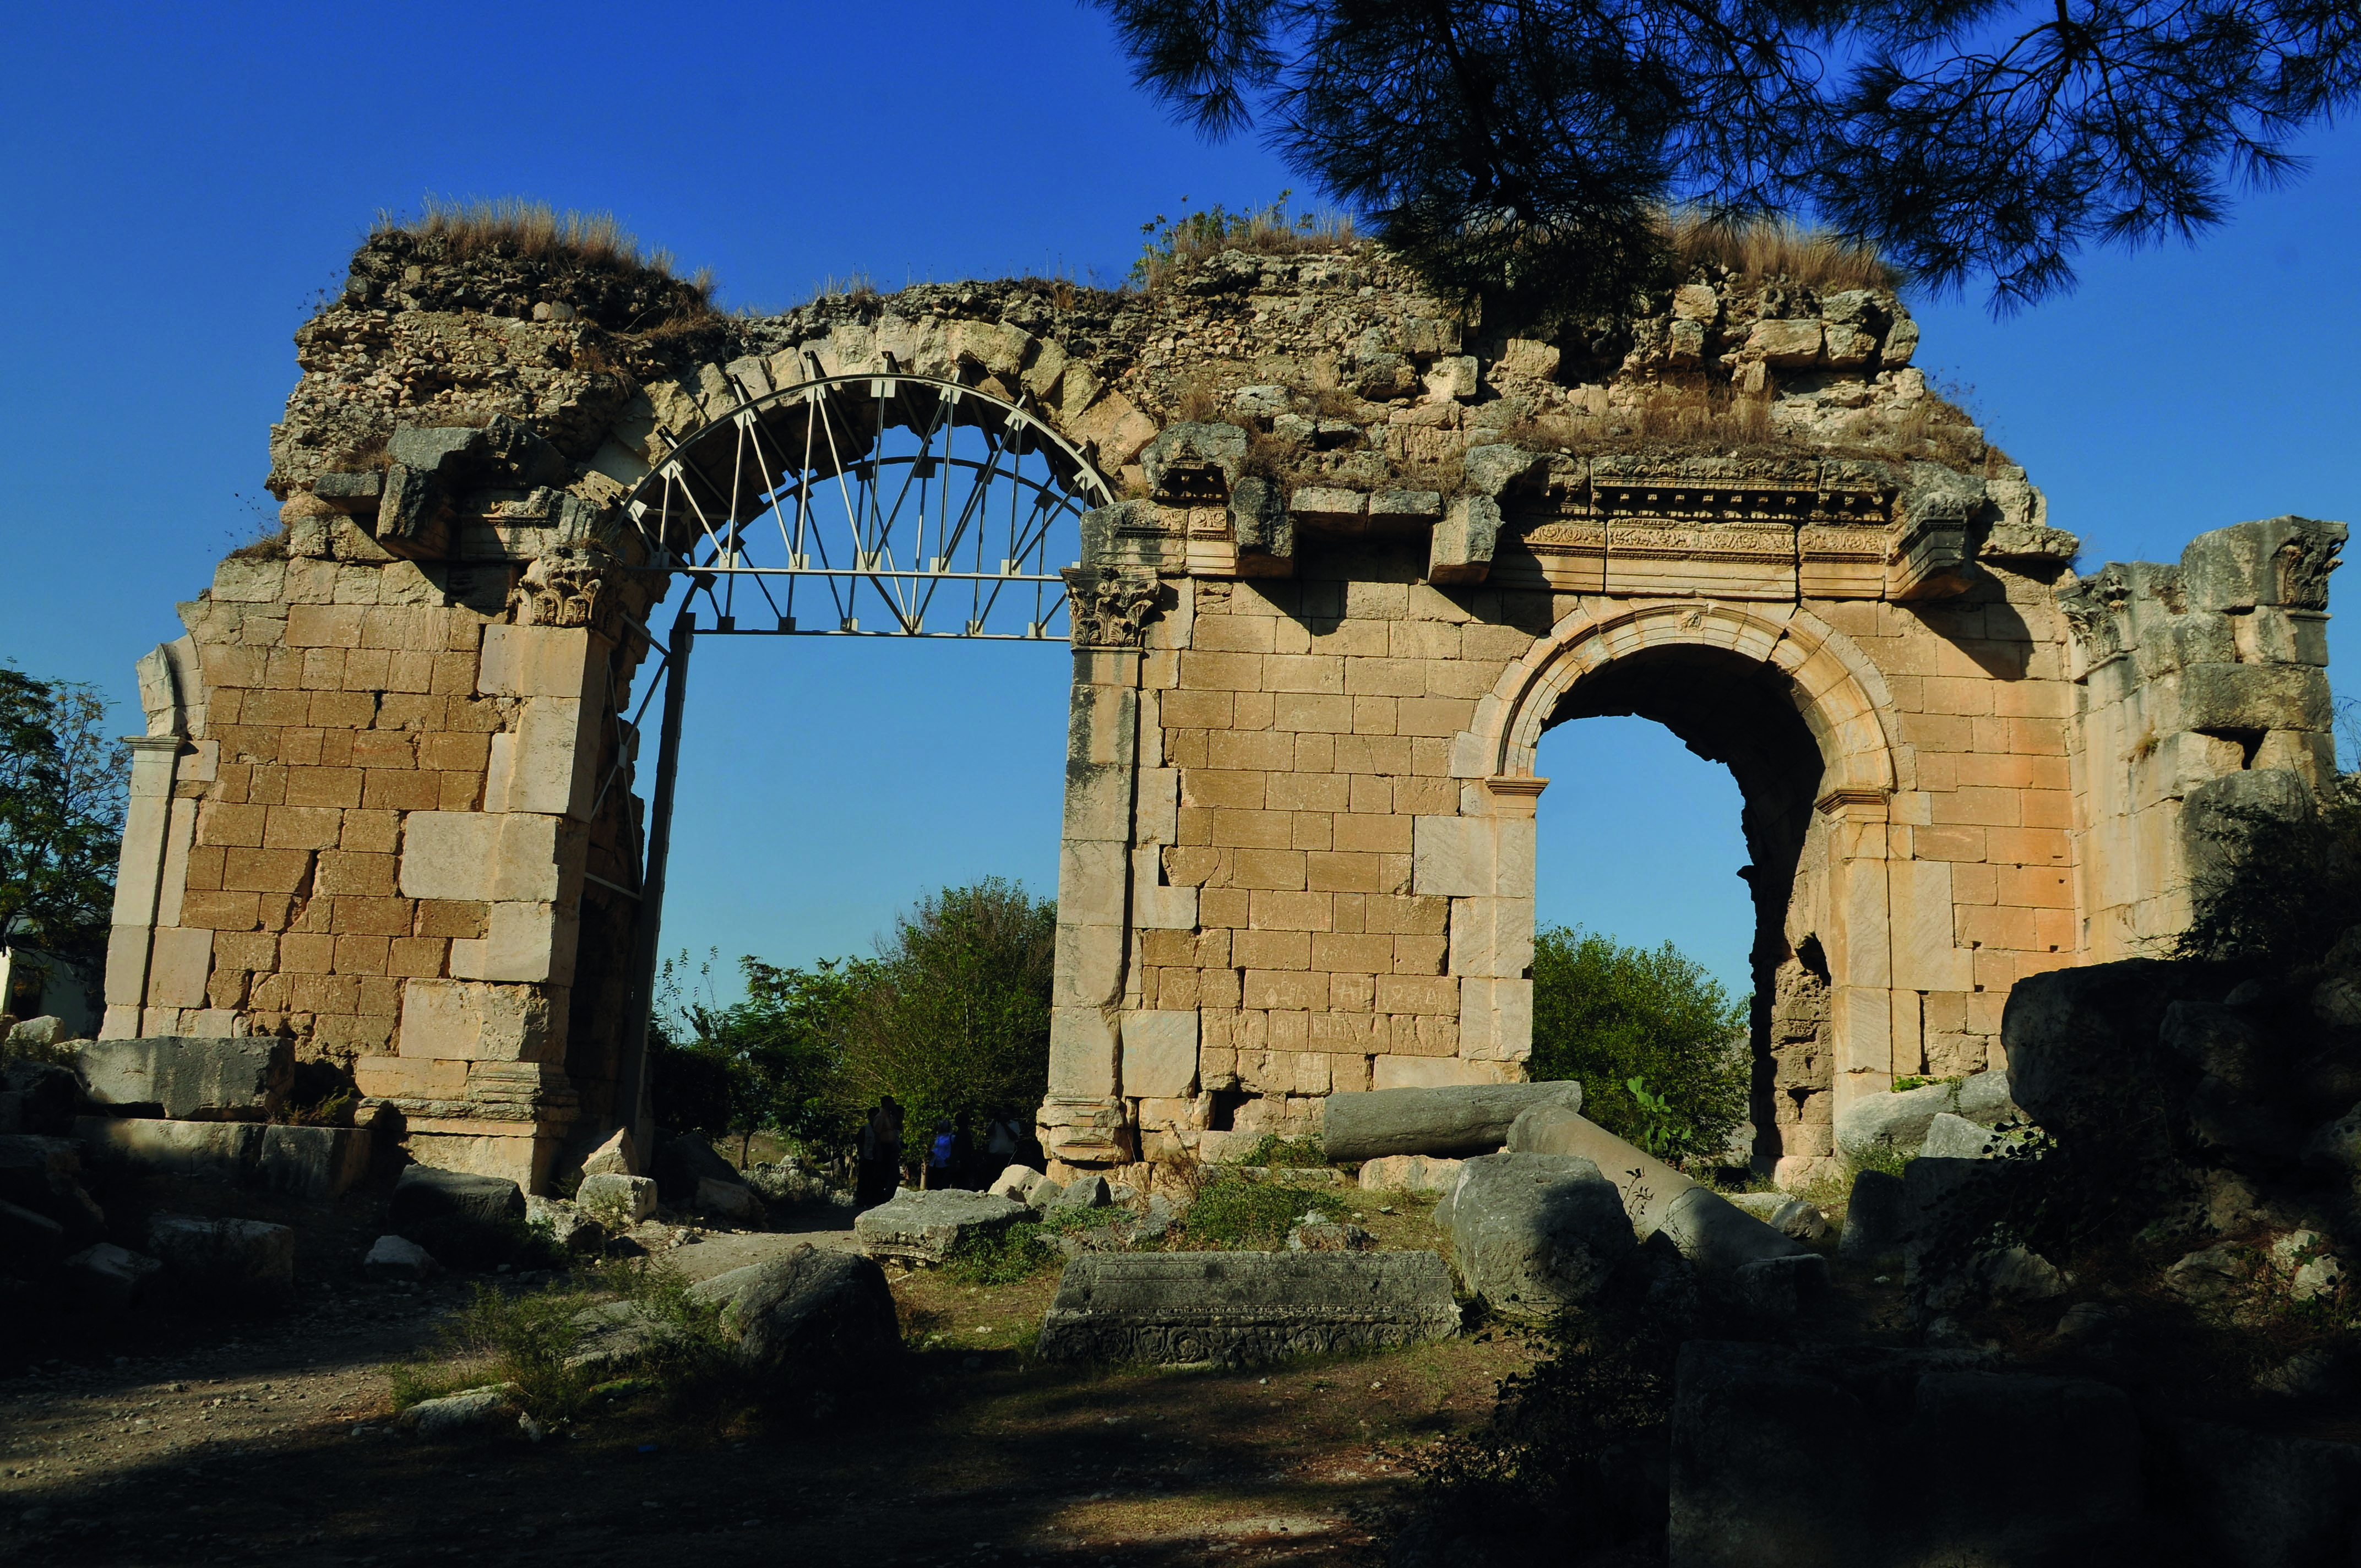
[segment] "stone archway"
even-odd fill
[[[1612,702],[1675,713],[1647,673],[1685,661],[1794,712],[1822,763],[1785,893],[1828,979],[1828,1100],[2000,1062],[2000,1009],[2023,975],[2133,952],[2183,927],[2198,807],[2294,797],[2334,768],[2323,625],[2342,525],[2284,517],[2205,534],[2173,565],[2131,564],[2081,577],[2038,491],[1911,367],[1918,330],[1892,295],[1701,275],[1613,341],[1483,339],[1380,250],[1211,258],[1173,288],[1109,296],[1029,280],[829,298],[773,318],[703,318],[646,332],[519,258],[496,300],[379,236],[346,293],[298,334],[304,375],[271,442],[285,531],[229,558],[140,674],[143,707],[108,970],[105,1035],[278,1035],[345,1065],[423,1159],[545,1183],[580,1144],[631,1114],[619,1040],[635,999],[617,956],[640,931],[630,735],[618,705],[654,641],[643,623],[692,529],[636,536],[620,506],[703,432],[763,425],[783,389],[833,378],[926,378],[1024,409],[1106,485],[1080,528],[1055,1018],[1043,1141],[1063,1163],[1103,1168],[1312,1125],[1334,1091],[1522,1076],[1528,1047],[1533,740],[1548,722]],[[1801,1120],[1778,1129],[1781,1161],[1825,1158],[1826,1140]]]
[[[1631,713],[1665,724],[1697,754],[1730,767],[1747,801],[1744,826],[1758,929],[1752,949],[1757,1149],[1783,1179],[1797,1179],[1833,1151],[1828,1134],[1841,1100],[1863,1082],[1852,1065],[1889,1071],[1893,999],[1887,817],[1900,779],[1884,718],[1894,700],[1876,667],[1842,635],[1797,606],[1691,601],[1587,605],[1565,617],[1504,672],[1459,742],[1487,766],[1486,791],[1502,808],[1494,831],[1517,836],[1516,850],[1501,849],[1499,903],[1470,916],[1509,929],[1523,921],[1522,955],[1529,959],[1536,852],[1523,822],[1546,781],[1533,776],[1537,743],[1547,728],[1599,713]]]

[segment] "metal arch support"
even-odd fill
[[[713,615],[706,634],[871,635],[1064,641],[1065,586],[1058,568],[1080,562],[1082,512],[1115,499],[1113,489],[1081,449],[1025,407],[953,379],[886,371],[816,378],[746,400],[677,444],[621,502],[643,570],[696,575]]]
[[[639,888],[613,888],[637,904],[613,1114],[650,1151],[648,1047],[690,652],[698,635],[853,635],[1068,641],[1053,620],[1069,610],[1061,565],[1080,563],[1082,513],[1115,499],[1107,482],[1079,449],[1026,409],[954,380],[890,372],[818,378],[747,400],[684,440],[625,497],[620,508],[642,559],[631,569],[689,576],[694,585],[664,644],[634,625],[658,657],[664,692]],[[617,758],[597,793],[600,804],[635,760],[651,688],[628,724],[618,712]],[[926,617],[939,597],[962,587],[968,603],[955,629],[927,630]],[[794,599],[798,585],[825,597],[829,614],[813,626],[799,625]],[[775,618],[772,627],[738,625],[740,585]],[[863,590],[885,610],[882,625],[862,629]],[[708,600],[715,621],[700,630],[696,595]],[[776,530],[776,545],[752,526],[766,519]]]

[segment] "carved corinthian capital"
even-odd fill
[[[1153,572],[1122,569],[1112,566],[1066,568],[1061,574],[1069,587],[1073,647],[1137,650],[1143,647],[1147,624],[1156,612],[1159,588]]]

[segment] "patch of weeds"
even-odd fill
[[[598,1285],[628,1305],[646,1336],[635,1356],[642,1371],[675,1399],[720,1387],[733,1365],[730,1341],[722,1325],[722,1304],[695,1299],[690,1294],[692,1282],[667,1259],[620,1259],[600,1266],[592,1275]]]
[[[1308,1213],[1316,1213],[1322,1220],[1341,1221],[1348,1215],[1344,1199],[1329,1192],[1269,1182],[1253,1182],[1233,1175],[1223,1175],[1206,1184],[1180,1223],[1187,1245],[1199,1249],[1272,1250],[1283,1245],[1287,1233]]]
[[[393,1408],[398,1412],[430,1400],[444,1398],[469,1387],[481,1386],[485,1379],[449,1374],[430,1366],[403,1364],[387,1367]]]
[[[478,1381],[516,1383],[527,1410],[543,1422],[565,1419],[578,1412],[591,1387],[588,1373],[566,1365],[580,1347],[585,1332],[577,1316],[588,1303],[578,1291],[558,1287],[515,1295],[488,1285],[478,1287],[447,1334],[453,1347],[489,1357],[496,1375]]]
[[[1224,1162],[1235,1166],[1293,1168],[1325,1168],[1330,1163],[1317,1136],[1286,1139],[1273,1133],[1267,1134],[1248,1149]]]
[[[1937,1077],[1906,1075],[1894,1079],[1890,1092],[1901,1093],[1933,1085],[1941,1084],[1956,1085],[1964,1081],[1964,1076]]]
[[[1849,1190],[1852,1179],[1866,1171],[1872,1171],[1902,1179],[1908,1165],[1917,1157],[1896,1147],[1883,1143],[1872,1146],[1867,1152],[1845,1157],[1848,1171],[1847,1185]]]
[[[1526,1332],[1542,1354],[1531,1370],[1502,1380],[1492,1421],[1484,1430],[1433,1444],[1415,1463],[1425,1496],[1410,1530],[1443,1542],[1466,1534],[1488,1543],[1562,1541],[1577,1530],[1586,1542],[1604,1545],[1645,1540],[1664,1529],[1665,1493],[1646,1479],[1651,1453],[1661,1453],[1672,1409],[1675,1363],[1681,1336],[1646,1307],[1642,1287],[1635,1282],[1611,1288],[1592,1306]]]
[[[972,1286],[995,1286],[1019,1283],[1062,1261],[1060,1254],[1041,1239],[1042,1224],[1017,1223],[994,1234],[967,1237],[950,1253],[942,1266],[945,1277],[957,1283]]]

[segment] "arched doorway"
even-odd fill
[[[1750,960],[1757,1161],[1791,1181],[1833,1154],[1831,1125],[1849,1059],[1886,1069],[1890,961],[1885,941],[1886,848],[1882,828],[1894,770],[1871,688],[1876,672],[1832,630],[1789,607],[1700,603],[1627,606],[1606,601],[1564,619],[1506,674],[1488,700],[1492,797],[1513,800],[1519,779],[1536,786],[1535,751],[1543,732],[1581,718],[1629,714],[1662,723],[1699,756],[1729,767],[1744,797],[1741,823],[1750,858],[1746,879],[1756,915]],[[1500,895],[1532,910],[1532,860],[1524,859],[1524,887],[1502,886]]]

